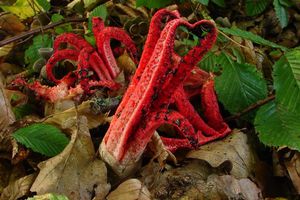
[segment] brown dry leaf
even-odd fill
[[[51,124],[59,125],[60,126],[64,129],[70,126],[70,124],[74,123],[74,118],[75,120],[76,116],[82,115],[86,117],[88,121],[88,128],[90,129],[95,128],[102,124],[104,124],[108,122],[107,115],[105,114],[101,115],[97,115],[92,112],[90,108],[90,105],[91,101],[86,101],[76,107],[73,107],[62,112],[56,113],[48,117],[48,119],[44,122]]]
[[[0,130],[4,129],[6,127],[14,122],[15,122],[15,117],[12,111],[10,103],[6,96],[4,86],[2,82],[2,80],[0,80]]]
[[[149,142],[148,146],[153,153],[154,151],[154,155],[152,159],[152,160],[157,159],[159,164],[160,164],[161,168],[164,167],[166,160],[169,159],[175,164],[177,164],[177,160],[175,156],[168,150],[167,150],[162,141],[161,138],[157,132],[155,130],[155,132],[152,137],[150,142]]]
[[[234,130],[231,134],[224,139],[219,141],[214,142],[201,146],[199,150],[195,150],[188,153],[186,157],[191,158],[203,160],[209,163],[213,167],[218,167],[224,163],[230,161],[232,164],[232,169],[231,174],[238,178],[246,178],[250,176],[255,166],[256,158],[255,154],[251,147],[247,141],[247,135],[238,130]]]
[[[138,200],[151,200],[151,195],[149,191],[145,185],[143,185],[143,183],[137,179],[129,179],[121,184],[105,198],[108,200]]]
[[[9,101],[6,95],[4,87],[1,78],[0,81],[0,156],[10,158],[10,153],[12,149],[12,139],[11,137],[12,129],[9,125],[15,122],[15,117],[12,111],[12,109]]]
[[[75,106],[75,102],[73,100],[67,99],[62,99],[64,100],[59,100],[54,103],[48,102],[46,102],[44,110],[45,110],[44,112],[45,116],[54,115],[55,113],[59,113],[71,108]]]
[[[0,70],[2,74],[6,77],[13,74],[17,74],[22,72],[23,71],[22,67],[19,66],[14,64],[3,62],[5,63],[1,63],[0,66]]]
[[[299,152],[295,152],[294,156],[290,159],[285,161],[284,163],[289,174],[289,176],[295,188],[299,195],[300,193],[300,154]]]
[[[263,199],[261,191],[250,179],[244,178],[239,180],[229,175],[218,176],[216,175],[210,175],[212,176],[208,177],[207,184],[212,184],[217,186],[217,189],[220,194],[224,195],[229,199],[239,199],[254,200],[258,200]]]
[[[256,65],[259,61],[257,56],[255,52],[255,49],[252,42],[248,40],[244,40],[244,44],[243,45],[249,48],[241,48],[242,51],[246,59],[246,62],[249,63]]]
[[[72,132],[71,141],[62,153],[39,164],[40,171],[30,190],[39,194],[52,193],[63,194],[72,199],[91,199],[95,192],[99,199],[106,197],[104,196],[109,192],[110,186],[107,182],[107,171],[104,162],[95,158],[95,151],[89,132],[87,118],[85,116],[81,116],[78,120],[66,128],[71,128]]]
[[[255,184],[248,179],[241,179],[239,180],[229,175],[225,175],[218,176],[222,173],[205,162],[200,160],[192,160],[186,165],[162,172],[157,171],[151,175],[150,173],[143,171],[142,177],[142,181],[149,189],[154,199],[187,199],[191,200],[212,199],[216,200],[220,199],[243,199],[252,200],[261,199],[261,191]],[[154,168],[158,168],[154,164]]]
[[[125,50],[124,54],[123,54],[116,59],[117,63],[118,67],[119,67],[124,70],[125,74],[134,74],[135,70],[136,70],[136,66],[134,62]]]
[[[35,176],[36,175],[32,174],[27,176],[26,176],[19,179],[11,183],[4,189],[2,194],[1,195],[0,200],[14,200],[19,198],[29,193],[29,190],[34,180]]]
[[[24,30],[26,27],[25,26],[16,15],[9,13],[8,13],[0,16],[0,29],[1,29],[11,34],[18,34],[20,32],[24,31]]]
[[[8,185],[10,173],[11,173],[11,167],[10,163],[6,160],[2,159],[0,159],[0,194],[1,194],[4,188]]]

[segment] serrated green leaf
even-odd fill
[[[48,47],[52,47],[52,38],[48,35],[38,35],[33,38],[33,44],[26,49],[25,54],[25,63],[28,64],[32,65],[34,62],[40,58],[40,56],[38,52],[38,49],[42,47],[46,48]]]
[[[150,8],[161,8],[166,6],[172,3],[172,0],[136,0],[136,7],[139,7],[144,6]]]
[[[243,64],[235,62],[227,55],[225,53],[221,53],[219,60],[219,63],[223,69],[222,74],[215,79],[215,88],[219,99],[228,111],[232,113],[238,112],[252,104],[266,97],[267,95],[267,86],[265,80],[261,76],[259,72],[257,72],[255,66],[248,64]]]
[[[36,1],[44,10],[45,11],[49,11],[51,7],[51,5],[49,1],[45,0],[36,0]]]
[[[209,2],[209,0],[195,0],[199,3],[207,6]]]
[[[300,49],[296,49],[290,52],[289,52],[282,56],[280,60],[275,63],[274,68],[273,77],[274,75],[274,85],[276,92],[276,101],[280,103],[287,110],[291,112],[300,112],[300,55]]]
[[[61,34],[66,32],[70,32],[72,31],[72,27],[70,23],[66,23],[68,24],[61,25],[57,27],[55,27],[55,31],[57,34]],[[57,22],[63,20],[65,17],[59,14],[56,14],[56,13],[52,15],[51,18],[51,22]]]
[[[288,17],[289,19],[287,8],[280,4],[280,0],[274,0],[273,3],[277,18],[279,19],[280,24],[282,28],[285,28],[288,24]]]
[[[265,39],[261,37],[260,36],[247,31],[245,31],[235,27],[229,28],[218,27],[221,31],[227,34],[228,34],[244,38],[245,39],[249,40],[255,43],[263,45],[281,49],[283,51],[285,51],[289,49],[285,47],[272,42]]]
[[[17,131],[12,134],[13,138],[18,142],[31,149],[35,152],[37,152],[47,156],[54,156],[60,153],[65,147],[68,144],[69,140],[61,131],[61,130],[52,125],[40,123],[36,123],[23,128],[18,129]]]
[[[269,0],[246,0],[245,5],[246,9],[246,13],[248,16],[252,16],[257,15],[263,12],[266,8],[269,2]]]
[[[221,7],[225,7],[225,3],[224,0],[212,0],[212,2]]]
[[[217,58],[215,54],[212,52],[208,52],[202,59],[199,64],[201,69],[202,69],[208,72],[216,72],[220,71],[220,66],[218,62],[217,63]]]
[[[103,21],[105,21],[108,15],[108,12],[106,7],[103,3],[103,5],[101,5],[92,10],[90,14],[89,15],[89,22],[88,27],[89,25],[89,30],[92,30],[92,17],[101,17]]]
[[[292,149],[300,150],[300,113],[290,112],[286,111],[283,107],[276,105],[275,101],[273,101],[261,107],[257,112],[255,120],[255,126],[256,130],[259,134],[260,141],[267,145],[272,146],[278,147],[287,146]]]
[[[16,15],[22,19],[22,20],[27,18],[30,17],[34,16],[36,14],[35,11],[38,11],[42,9],[37,3],[33,3],[33,5],[30,4],[28,0],[18,0],[12,5],[0,5],[0,8],[4,11],[10,12]]]

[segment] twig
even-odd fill
[[[225,119],[226,122],[233,121],[231,120],[237,119],[249,112],[256,109],[257,108],[273,100],[274,98],[275,100],[275,96],[274,94],[270,96],[251,105],[245,109],[240,112],[226,118]]]
[[[69,19],[64,19],[58,22],[56,22],[49,24],[48,25],[39,27],[29,31],[23,33],[7,39],[2,41],[0,41],[0,47],[1,47],[15,41],[26,38],[27,37],[31,36],[46,30],[49,29],[53,28],[60,25],[67,23],[74,23],[83,22],[87,20],[86,18],[71,18]]]

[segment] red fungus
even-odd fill
[[[114,39],[123,43],[135,62],[137,63],[137,50],[134,43],[123,29],[115,27],[105,27],[102,19],[93,17],[92,21],[93,25],[93,31],[95,36],[97,48],[95,48],[80,36],[72,33],[65,33],[58,36],[54,42],[54,54],[51,56],[46,65],[47,78],[58,85],[54,87],[49,87],[36,83],[32,84],[24,82],[23,85],[36,92],[37,96],[44,98],[53,102],[71,95],[72,96],[76,94],[88,94],[93,92],[90,88],[95,86],[106,87],[113,90],[119,88],[119,85],[113,81],[118,75],[120,71],[116,64],[115,58],[110,45],[110,40]],[[54,76],[53,71],[56,63],[64,59],[68,59],[73,61],[77,61],[78,65],[76,70],[69,73],[61,79],[58,79]],[[71,49],[59,49],[63,43],[65,43],[72,47]],[[95,72],[95,75],[90,76],[89,70]]]
[[[216,97],[213,88],[213,81],[210,75],[194,67],[215,42],[217,33],[214,23],[210,21],[204,20],[191,24],[179,18],[178,12],[172,12],[165,10],[160,10],[154,15],[150,24],[150,28],[140,63],[138,68],[113,118],[109,128],[100,146],[100,153],[102,157],[114,170],[118,175],[124,175],[132,170],[142,154],[155,130],[162,124],[169,124],[175,127],[178,131],[180,138],[162,138],[165,144],[169,150],[174,151],[180,148],[196,148],[200,145],[210,141],[224,136],[231,131],[220,115]],[[191,49],[188,54],[181,58],[174,51],[174,44],[176,29],[180,26],[184,26],[195,34],[201,36],[202,30],[209,32],[202,38],[200,37],[200,44]],[[207,125],[195,110],[189,101],[189,97],[199,93],[202,95],[202,102],[207,123]],[[199,73],[201,82],[193,85],[197,88],[192,88],[188,91],[184,91],[184,86],[189,86],[195,79],[194,73]],[[168,109],[171,102],[176,105],[178,111]],[[167,19],[166,26],[161,30],[163,18]]]

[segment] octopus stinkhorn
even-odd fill
[[[88,94],[94,92],[89,88],[99,86],[108,88],[112,90],[118,89],[119,85],[114,80],[120,72],[120,70],[117,65],[110,43],[111,39],[113,39],[123,43],[129,54],[137,64],[137,50],[135,44],[129,36],[123,29],[115,27],[105,27],[102,19],[94,17],[92,20],[93,27],[93,31],[96,41],[97,48],[95,48],[80,36],[72,33],[65,33],[60,35],[55,39],[53,49],[54,49],[54,53],[47,62],[46,67],[47,78],[57,85],[53,87],[49,87],[41,84],[39,82],[29,83],[22,79],[17,79],[13,84],[17,86],[25,86],[34,91],[40,97],[53,102],[68,96],[74,96],[80,94]],[[67,59],[72,60],[77,62],[77,70],[70,72],[61,79],[57,79],[53,74],[53,70],[57,62]],[[66,43],[73,48],[67,49],[59,49],[62,43]],[[95,75],[89,76],[91,70]]]
[[[170,124],[176,128],[180,137],[178,138],[173,138],[161,137],[168,150],[175,151],[179,148],[185,148],[194,149],[207,142],[226,136],[231,130],[224,121],[220,113],[214,89],[213,75],[207,73],[203,71],[195,66],[214,44],[217,36],[217,31],[215,25],[212,21],[204,20],[191,24],[180,18],[178,11],[170,11],[163,9],[156,12],[151,21],[149,31],[140,62],[138,67],[124,96],[112,120],[108,130],[100,146],[100,155],[113,169],[117,174],[122,175],[129,173],[140,158],[156,129],[163,124]],[[199,44],[192,48],[185,56],[181,57],[174,51],[174,44],[176,31],[179,26],[184,26],[191,32],[200,38]],[[205,120],[198,114],[190,102],[188,98],[200,93],[203,110]],[[165,20],[165,27],[162,26]],[[171,104],[175,106],[170,107]]]

